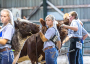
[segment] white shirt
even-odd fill
[[[14,29],[12,25],[9,23],[8,23],[4,29],[2,31],[0,38],[3,39],[8,39],[8,43],[11,43],[11,40],[14,33]],[[4,45],[0,44],[0,49],[2,49],[6,47],[11,48],[11,45],[7,44]],[[3,27],[2,26],[2,28],[3,28]]]

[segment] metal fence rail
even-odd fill
[[[84,41],[83,45],[82,46],[82,52],[84,56],[90,56],[90,37],[87,37]],[[90,33],[90,22],[83,22],[83,27],[88,31],[86,32]]]

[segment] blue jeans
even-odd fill
[[[82,49],[80,49],[80,64],[83,64],[83,60]]]
[[[50,48],[52,49],[48,49],[44,51],[45,53],[45,58],[46,64],[57,64],[58,51],[56,48]]]
[[[12,64],[12,63],[14,59],[14,55],[12,50],[8,50],[6,51],[0,52],[0,64]]]
[[[82,49],[80,49],[80,64],[83,64],[83,60]],[[81,41],[83,47],[83,37],[81,40]]]

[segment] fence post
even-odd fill
[[[43,10],[44,19],[45,21],[45,17],[47,16],[47,5],[46,1],[48,0],[43,0]]]

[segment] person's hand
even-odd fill
[[[66,41],[64,39],[62,42],[62,47],[64,45]]]
[[[66,28],[67,26],[68,25],[62,24],[61,27]]]
[[[59,49],[58,52],[59,56],[61,53],[61,49]]]
[[[60,49],[59,48],[58,53],[60,53]]]
[[[41,28],[39,32],[42,32]]]

